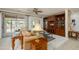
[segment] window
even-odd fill
[[[25,27],[25,22],[23,18],[16,18],[8,17],[3,18],[5,19],[4,22],[4,27],[5,29],[4,30],[6,35],[8,35],[8,36],[15,32],[19,29],[21,29],[24,25]]]

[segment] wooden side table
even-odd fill
[[[31,45],[31,49],[34,50],[47,50],[47,39],[45,38],[37,38],[39,39],[35,39],[31,41],[30,40]]]
[[[77,34],[77,40],[79,37],[79,31]]]
[[[12,48],[14,51],[15,44],[15,40],[19,39],[21,43],[21,49],[23,49],[23,36],[22,35],[20,36],[19,34],[18,36],[12,37]]]
[[[69,37],[77,39],[78,37],[78,32],[74,31],[69,31],[68,33]]]

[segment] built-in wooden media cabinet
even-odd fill
[[[45,30],[50,33],[57,34],[55,35],[65,36],[65,14],[64,13],[62,14],[54,15],[46,17],[45,16],[43,23],[44,21],[44,30]]]

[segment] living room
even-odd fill
[[[0,34],[1,32],[0,38],[1,36],[0,43],[1,41],[0,48],[2,50],[12,50],[10,49],[17,50],[21,50],[19,49],[24,50],[55,50],[60,49],[58,50],[65,49],[79,49],[78,45],[77,44],[79,43],[78,40],[72,40],[72,39],[76,39],[76,38],[78,39],[78,34],[77,37],[75,33],[75,36],[73,32],[71,33],[74,35],[70,36],[69,36],[71,29],[73,30],[74,31],[78,31],[78,26],[75,22],[75,18],[76,20],[78,19],[75,15],[75,13],[78,17],[79,16],[78,13],[78,7],[76,10],[75,8],[73,9],[57,8],[0,8]],[[72,29],[73,27],[71,28],[71,25],[74,25],[72,24],[76,25],[74,29],[76,30],[74,30]],[[42,37],[43,34],[44,38],[39,39],[38,37]],[[28,42],[31,42],[31,47],[30,44]],[[44,39],[43,41],[41,40]],[[18,35],[20,36],[17,36]],[[18,39],[20,40],[17,40]],[[26,44],[27,43],[29,44]]]

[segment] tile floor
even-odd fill
[[[61,36],[55,35],[52,36],[55,38],[55,39],[49,42],[48,43],[48,50],[55,50],[56,49],[63,44],[65,44],[63,43],[67,41],[67,39],[66,38]]]
[[[11,41],[11,37],[5,37],[7,38],[3,38],[1,41],[2,43],[0,45],[0,50],[12,50],[11,44],[12,45]],[[19,40],[16,40],[15,45],[16,43],[15,48],[15,50],[20,50],[21,48],[20,49],[20,44]]]
[[[58,46],[57,50],[79,50],[79,40],[75,40],[70,38],[71,39],[67,41],[59,47]]]

